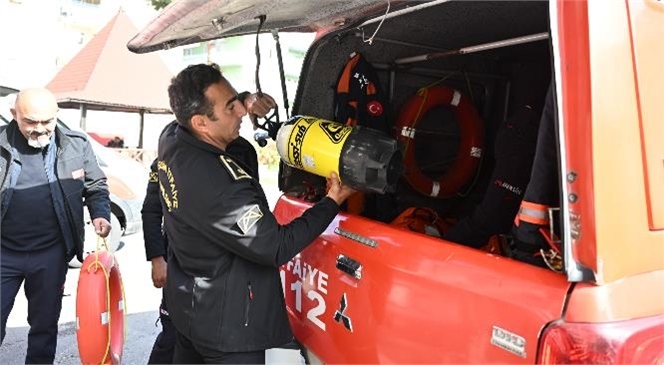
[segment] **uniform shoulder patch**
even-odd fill
[[[259,206],[257,204],[249,207],[249,208],[240,218],[237,223],[238,226],[245,236],[251,229],[263,216],[263,214]]]
[[[243,169],[231,158],[227,156],[221,155],[219,157],[222,164],[228,171],[235,180],[245,179],[246,178],[251,179],[252,177]]]

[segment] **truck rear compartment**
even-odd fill
[[[402,179],[395,194],[366,201],[363,212],[342,212],[319,239],[282,268],[285,293],[294,333],[312,355],[327,363],[447,363],[484,362],[535,363],[539,335],[547,324],[561,318],[569,284],[564,275],[552,271],[390,224],[401,212],[410,207],[432,208],[450,227],[473,213],[495,181],[496,154],[507,149],[509,157],[533,162],[534,144],[522,146],[518,138],[495,150],[498,132],[527,106],[536,117],[528,119],[537,125],[551,80],[548,2],[495,2],[465,1],[444,3],[347,30],[317,38],[306,56],[292,113],[330,120],[335,119],[335,91],[339,75],[351,54],[360,53],[376,70],[387,101],[385,109],[393,136],[402,132],[394,129],[402,106],[420,89],[434,85],[452,88],[470,101],[480,117],[483,128],[482,159],[477,172],[452,196],[438,199],[418,192]],[[434,107],[422,119],[415,134],[417,166],[434,181],[445,173],[457,156],[461,137],[455,112],[446,107]],[[280,188],[285,194],[274,208],[278,220],[284,223],[298,216],[307,205],[325,195],[325,179],[282,165],[280,173]],[[407,58],[434,52],[442,52],[534,35],[540,40],[409,63]],[[502,233],[508,233],[515,214],[506,218],[503,211],[495,211],[493,217],[507,223]],[[367,40],[376,32],[371,44]]]
[[[433,198],[417,191],[403,178],[395,194],[379,198],[379,202],[364,209],[359,215],[386,223],[392,222],[398,214],[411,207],[427,207],[433,209],[450,226],[463,219],[472,216],[492,186],[503,184],[503,189],[511,189],[514,197],[509,199],[521,199],[529,178],[530,165],[534,157],[537,127],[551,79],[551,59],[548,35],[548,3],[544,2],[446,2],[436,6],[379,21],[343,32],[327,35],[315,42],[307,55],[294,107],[294,114],[309,115],[334,121],[335,90],[340,72],[351,54],[359,53],[374,66],[387,101],[384,107],[392,137],[404,132],[397,129],[398,119],[408,99],[426,87],[440,86],[457,90],[478,113],[483,130],[482,158],[477,171],[456,193],[444,198]],[[459,124],[463,123],[449,105],[433,108],[423,116],[417,126],[417,134],[412,140],[417,168],[434,181],[445,174],[457,158],[461,138]],[[287,194],[301,196],[321,195],[325,180],[284,166],[280,187]],[[511,208],[494,204],[483,214],[488,222],[493,218],[501,223],[491,222],[490,234],[508,234],[519,202],[511,201]],[[530,135],[508,137],[495,146],[501,130],[521,116],[525,107],[531,109],[527,130],[517,132]],[[496,48],[484,50],[472,50],[466,54],[453,54],[424,61],[408,62],[410,57],[469,48],[483,45]],[[556,151],[550,151],[549,168],[553,167],[556,180],[558,165]],[[515,45],[509,42],[533,36],[538,38]],[[510,175],[517,175],[518,184],[508,181]],[[405,172],[416,168],[412,164],[404,166]],[[318,186],[317,194],[311,194],[311,186]],[[549,185],[557,187],[558,181],[549,181]],[[505,45],[495,45],[505,40]]]

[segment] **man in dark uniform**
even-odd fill
[[[246,110],[237,93],[215,66],[201,64],[189,66],[173,79],[169,88],[170,105],[179,123],[170,126],[161,134],[159,145],[158,177],[164,212],[164,225],[169,241],[168,279],[166,283],[166,299],[177,334],[173,363],[265,363],[265,350],[291,342],[292,334],[287,316],[278,267],[292,258],[324,231],[338,213],[339,207],[354,190],[341,184],[335,173],[328,178],[330,186],[327,196],[287,225],[280,225],[270,211],[264,192],[257,180],[247,173],[248,166],[226,152],[227,146],[239,136],[240,125]]]
[[[163,216],[159,194],[159,189],[157,173],[157,158],[151,165],[148,183],[141,213],[145,248],[147,261],[151,261],[152,267],[151,273],[153,284],[156,288],[163,288],[166,282],[166,257],[168,245],[167,239],[162,229]],[[166,303],[162,294],[162,300],[159,309],[159,320],[163,329],[156,338],[148,360],[148,364],[171,364],[175,339],[175,330],[170,320]]]
[[[146,194],[141,212],[145,247],[147,260],[151,262],[152,266],[151,274],[154,287],[159,288],[164,287],[167,276],[167,266],[166,262],[168,242],[162,228],[163,215],[159,190],[157,165],[158,159],[155,159],[151,165]],[[148,364],[171,364],[175,345],[176,333],[169,316],[167,305],[163,296],[159,310],[159,320],[162,326],[162,332],[157,336],[148,360]],[[230,155],[245,163],[249,167],[248,172],[254,179],[259,180],[258,163],[256,151],[253,145],[243,137],[239,137],[228,145],[227,151]],[[270,95],[264,94],[260,97],[265,99],[266,105],[276,105]],[[253,102],[245,104],[246,109],[257,115]],[[245,93],[239,96],[245,96],[244,100],[250,93]],[[247,101],[253,101],[253,98]]]
[[[82,263],[84,229],[83,204],[87,205],[96,233],[105,238],[110,232],[110,201],[106,178],[99,165],[86,135],[57,126],[58,105],[52,93],[43,88],[21,90],[11,111],[14,118],[7,126],[0,127],[1,237],[1,308],[1,343],[5,336],[8,317],[13,307],[15,298],[22,284],[28,301],[28,321],[30,326],[25,364],[52,364],[56,353],[59,319],[68,264],[75,254]]]

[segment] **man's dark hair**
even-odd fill
[[[189,128],[192,116],[199,114],[205,115],[214,120],[213,105],[206,97],[204,93],[209,86],[224,80],[217,64],[196,64],[187,67],[171,80],[171,84],[168,88],[169,99],[171,108],[179,124],[185,128]]]

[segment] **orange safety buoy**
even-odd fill
[[[451,224],[443,219],[432,209],[424,207],[411,207],[406,209],[390,223],[390,225],[401,228],[433,236],[440,237],[451,228]]]
[[[125,309],[124,290],[118,263],[111,252],[98,250],[88,255],[84,261],[79,275],[76,304],[76,316],[77,338],[79,353],[82,364],[120,364],[125,336]]]
[[[404,162],[404,176],[407,182],[417,191],[422,194],[438,198],[445,198],[456,194],[475,174],[479,166],[483,150],[483,127],[478,114],[468,99],[457,90],[447,87],[434,86],[421,89],[407,100],[399,112],[396,122],[397,140],[403,148]],[[460,143],[456,159],[453,164],[439,179],[435,180],[424,174],[417,164],[414,147],[418,124],[421,120],[432,108],[441,106],[453,109],[460,131]]]

